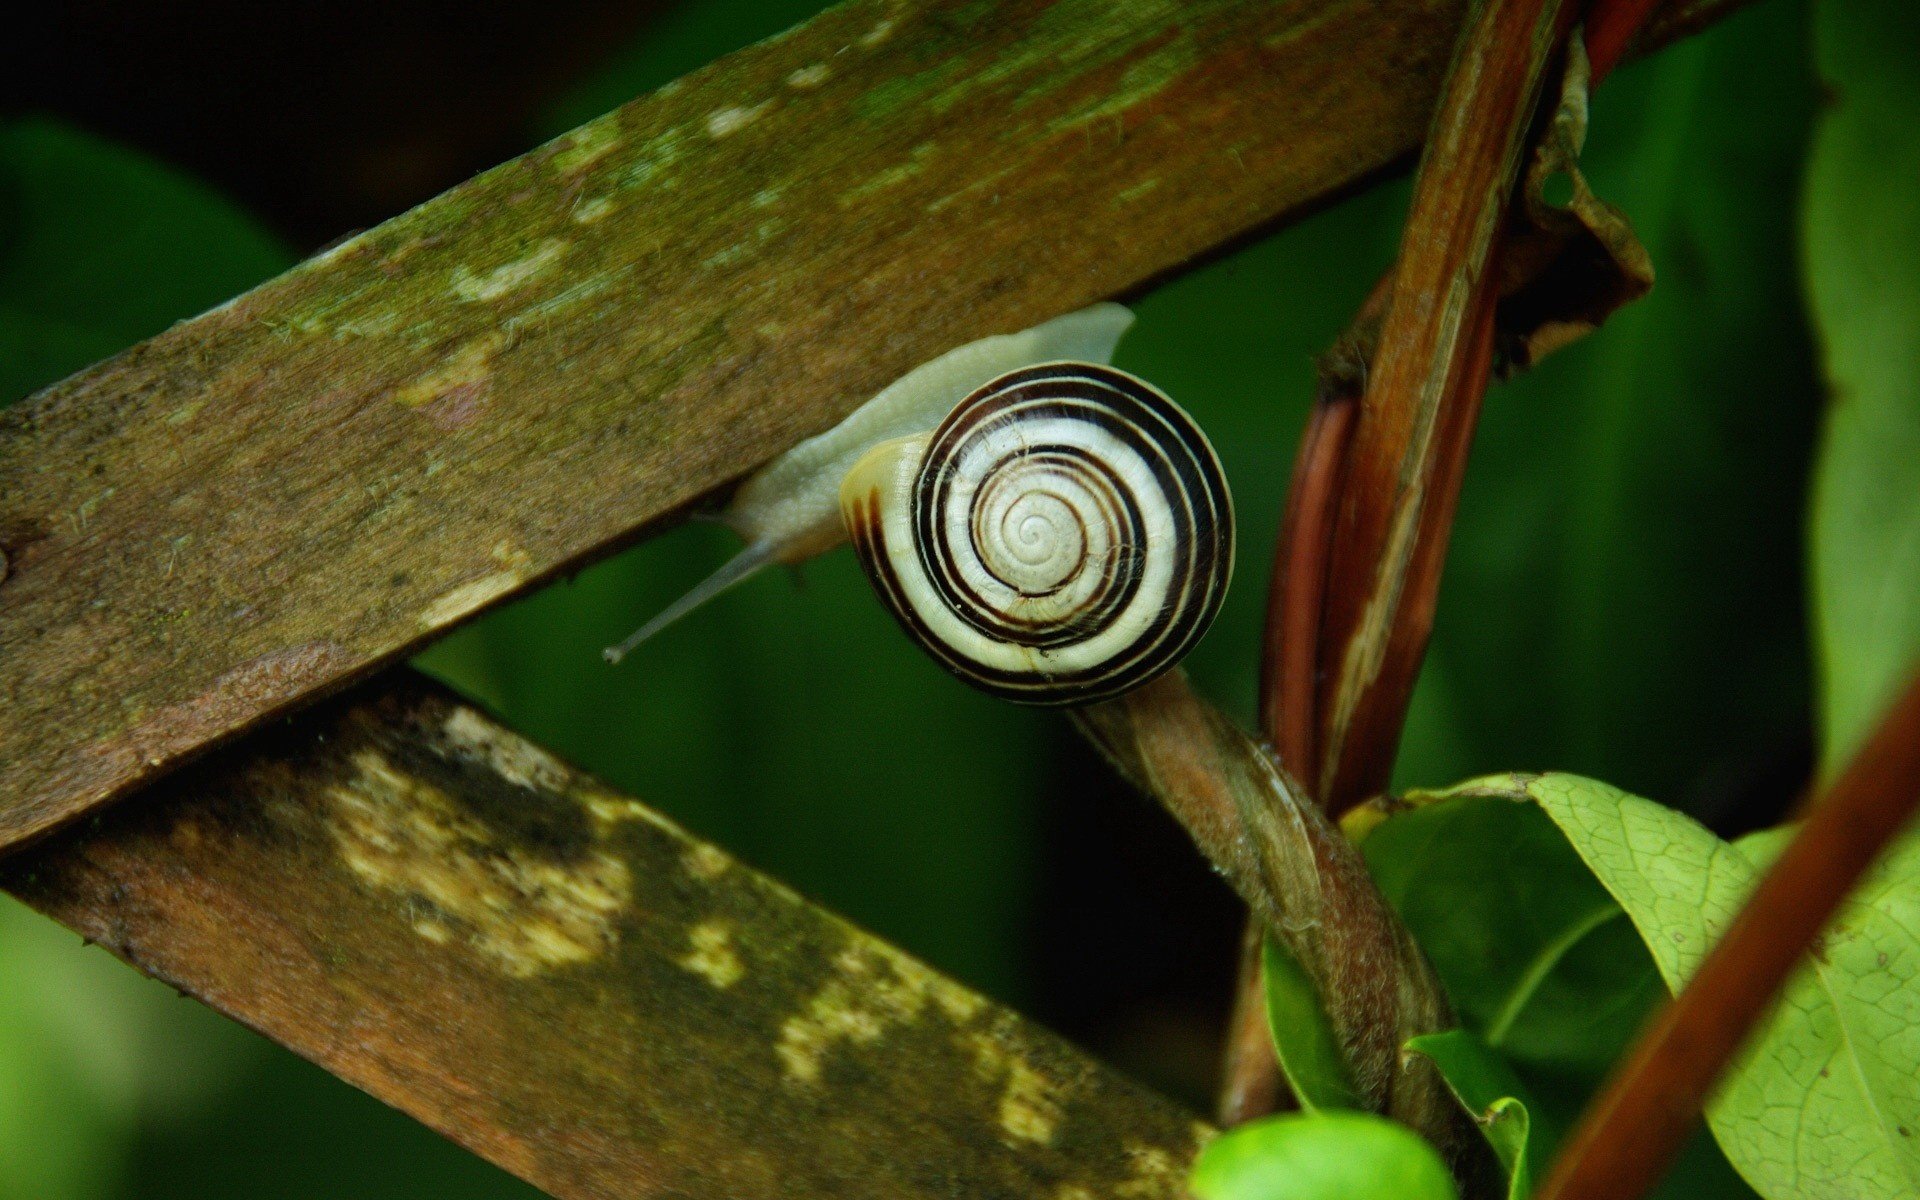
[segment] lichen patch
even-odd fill
[[[1025,1141],[1044,1145],[1052,1142],[1064,1116],[1058,1083],[1027,1061],[1017,1050],[984,1031],[971,1037],[977,1071],[985,1081],[1001,1086],[996,1115],[1003,1137],[1011,1141]]]
[[[977,1014],[985,1001],[909,957],[882,944],[862,938],[851,943],[834,959],[834,974],[783,1026],[775,1049],[789,1080],[807,1086],[819,1081],[828,1056],[842,1044],[857,1046],[875,1044],[892,1029],[918,1022],[931,1004],[955,1024]]]
[[[682,857],[682,865],[690,876],[703,881],[711,881],[727,871],[732,864],[731,858],[717,847],[706,843],[696,843],[689,848]]]
[[[809,90],[823,84],[831,76],[831,69],[825,62],[818,62],[798,69],[789,74],[786,79],[787,86],[797,90]]]
[[[455,268],[451,280],[451,289],[456,298],[463,302],[484,302],[498,299],[542,276],[562,259],[569,249],[569,243],[561,239],[551,238],[544,241],[529,254],[483,272],[477,272],[465,264]]]
[[[598,221],[611,212],[614,206],[612,200],[606,196],[596,196],[579,200],[571,209],[571,217],[574,222],[580,224],[590,224]]]
[[[446,429],[457,428],[475,419],[490,400],[494,356],[508,341],[504,333],[496,331],[463,344],[443,361],[392,393],[396,402],[419,411],[435,424]]]
[[[750,105],[724,107],[708,115],[705,126],[708,136],[718,139],[728,136],[752,123],[772,107],[773,102],[769,100]]]
[[[1132,1198],[1155,1198],[1184,1195],[1185,1165],[1177,1161],[1165,1148],[1134,1142],[1123,1147],[1130,1164],[1129,1178],[1112,1189],[1112,1195],[1128,1200]]]
[[[738,982],[745,972],[745,967],[732,944],[732,927],[724,921],[708,920],[693,926],[689,931],[689,952],[676,961],[680,966],[705,979],[716,988],[723,990]]]
[[[549,793],[564,792],[572,780],[575,772],[555,756],[487,720],[471,708],[457,706],[442,724],[442,734],[448,746],[463,757],[483,763],[494,773],[518,786]]]
[[[591,123],[566,136],[564,142],[551,159],[555,167],[564,174],[574,174],[596,163],[620,145],[621,140],[616,123],[610,119]]]
[[[596,959],[610,952],[618,941],[618,917],[632,899],[632,880],[625,863],[596,848],[576,860],[556,861],[499,839],[487,826],[463,813],[445,791],[397,769],[374,749],[355,753],[350,776],[328,788],[330,807],[328,826],[343,863],[370,889],[393,898],[412,930],[430,943],[468,948],[483,964],[517,979]]]

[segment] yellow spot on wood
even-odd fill
[[[857,939],[834,960],[834,973],[804,1007],[785,1022],[775,1049],[790,1080],[802,1084],[817,1084],[829,1054],[838,1044],[867,1045],[879,1041],[890,1029],[919,1022],[930,1004],[956,1024],[978,1014],[985,1001],[911,958],[883,944],[857,935]]]
[[[1054,1138],[1063,1116],[1058,1084],[1026,1060],[1017,1046],[1010,1045],[988,1032],[980,1032],[970,1039],[974,1053],[976,1072],[986,1081],[1002,1087],[996,1115],[1003,1134],[1009,1140],[1048,1144]]]
[[[494,773],[519,786],[548,793],[565,791],[574,776],[572,770],[558,758],[489,721],[473,709],[461,707],[455,709],[442,725],[442,735],[455,753],[482,763]]]
[[[722,108],[709,115],[706,121],[706,132],[715,139],[728,136],[756,120],[772,106],[772,101],[764,101],[753,105]]]
[[[587,125],[566,136],[564,145],[554,155],[553,164],[563,172],[570,174],[579,171],[603,158],[621,143],[617,129],[611,121],[602,121]]]
[[[826,63],[815,63],[794,71],[786,79],[788,86],[798,90],[807,90],[819,86],[827,80],[832,72]]]
[[[493,356],[505,345],[506,335],[496,331],[463,344],[438,365],[395,392],[394,397],[399,403],[416,408],[453,395],[472,395],[491,381]]]
[[[463,265],[455,269],[451,280],[452,292],[462,302],[479,302],[495,300],[537,279],[559,262],[569,248],[569,243],[559,239],[548,239],[526,256],[481,273]]]
[[[631,899],[631,876],[625,864],[597,848],[563,862],[498,839],[489,827],[467,814],[443,790],[399,770],[375,750],[355,753],[350,776],[327,789],[331,807],[329,828],[344,864],[364,883],[377,892],[393,896],[412,930],[436,945],[465,947],[486,964],[512,977],[525,978],[608,954],[618,940],[617,918]]]
[[[1129,1142],[1124,1149],[1131,1166],[1129,1180],[1116,1186],[1112,1192],[1113,1196],[1124,1198],[1158,1198],[1184,1194],[1185,1168],[1164,1148]]]
[[[380,310],[339,323],[334,330],[336,336],[351,337],[377,337],[392,334],[401,326],[401,315],[393,310]]]
[[[744,966],[733,948],[731,927],[723,921],[709,920],[692,927],[689,932],[690,951],[678,961],[680,966],[704,978],[716,988],[725,989],[737,982],[744,974]]]
[[[602,196],[583,199],[574,205],[571,215],[573,221],[580,224],[590,224],[599,220],[612,211],[613,203],[610,198]]]
[[[1001,1126],[1013,1137],[1043,1144],[1051,1142],[1061,1120],[1061,1111],[1052,1094],[1053,1085],[1050,1080],[1021,1063],[1012,1064],[1008,1082],[1000,1104]]]
[[[523,581],[520,572],[508,570],[494,572],[458,586],[439,597],[421,612],[420,623],[425,629],[438,629],[464,617],[510,591]]]
[[[732,865],[732,861],[727,854],[711,844],[699,843],[689,848],[681,860],[689,875],[701,880],[712,880],[725,872]]]

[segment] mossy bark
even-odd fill
[[[1048,1033],[828,913],[557,760],[427,683],[403,673],[214,756],[159,785],[143,805],[121,807],[8,858],[0,885],[131,963],[255,1028],[563,1200],[663,1197],[1032,1197],[1038,1200],[1175,1197],[1207,1128],[1189,1113],[1107,1070]]]

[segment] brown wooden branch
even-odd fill
[[[1424,132],[1461,4],[1370,0],[1328,7],[1217,0],[1191,6],[974,4],[969,0],[851,0],[792,32],[725,59],[339,246],[271,282],[0,415],[0,706],[0,848],[47,830],[292,707],[351,682],[498,602],[628,542],[803,436],[824,428],[904,369],[956,343],[1134,288],[1256,226],[1302,213],[1398,162]],[[1715,14],[1729,1],[1669,0],[1679,28]]]
[[[1680,994],[1654,1016],[1567,1140],[1538,1196],[1542,1200],[1636,1200],[1657,1185],[1692,1130],[1714,1086],[1839,906],[1865,872],[1920,809],[1920,674],[1916,676],[1872,736],[1822,798],[1811,805],[1801,827]]]
[[[1108,1197],[1174,1200],[1206,1127],[1184,1110],[1103,1068],[1063,1042],[693,838],[635,800],[610,791],[427,683],[401,673],[213,757],[156,787],[145,803],[116,808],[0,863],[5,888],[140,968],[251,1026],[562,1200],[631,1200],[635,1197],[946,1198],[958,1195],[1063,1200]]]
[[[1442,988],[1410,935],[1375,887],[1356,849],[1286,773],[1272,753],[1193,692],[1183,672],[1176,670],[1131,693],[1072,713],[1077,724],[1124,776],[1170,811],[1247,903],[1258,921],[1284,943],[1311,979],[1340,1045],[1356,1091],[1371,1109],[1393,1116],[1423,1133],[1468,1177],[1476,1177],[1486,1147],[1427,1060],[1400,1053],[1408,1038],[1453,1025]]]

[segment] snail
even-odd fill
[[[719,518],[748,542],[738,556],[606,655],[613,662],[663,627],[770,563],[796,563],[850,539],[876,592],[909,636],[962,681],[1017,703],[1052,705],[1091,703],[1143,684],[1182,658],[1216,617],[1232,573],[1233,515],[1223,470],[1201,430],[1179,406],[1147,382],[1106,364],[1133,315],[1117,304],[1098,304],[1017,334],[993,336],[961,346],[908,373],[831,430],[799,444],[744,482]]]

